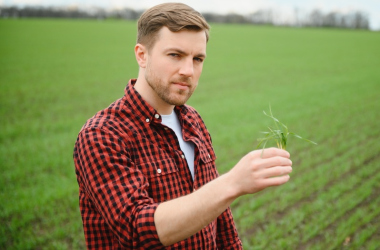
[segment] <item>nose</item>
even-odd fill
[[[192,57],[191,59],[189,58],[190,59],[183,60],[183,61],[180,68],[179,73],[179,74],[184,76],[189,77],[193,76],[194,72],[194,65]]]

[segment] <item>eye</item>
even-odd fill
[[[199,57],[195,57],[194,60],[200,63],[201,63],[205,60],[204,59]]]
[[[179,54],[175,53],[170,53],[169,56],[172,57],[179,57]]]

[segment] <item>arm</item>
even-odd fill
[[[88,128],[81,131],[78,137],[74,152],[74,156],[77,175],[80,191],[85,194],[84,200],[87,204],[81,205],[83,222],[85,227],[85,236],[89,238],[87,243],[89,248],[98,248],[96,240],[106,241],[110,239],[118,239],[121,245],[125,248],[131,249],[137,246],[146,249],[162,249],[162,245],[159,240],[154,223],[154,213],[158,204],[153,202],[147,191],[148,186],[148,182],[146,178],[141,172],[137,170],[127,150],[128,147],[121,138],[105,128]]]
[[[292,171],[289,153],[275,148],[265,149],[263,156],[261,150],[251,152],[242,158],[235,167],[225,174],[208,183],[198,190],[191,194],[172,200],[162,203],[158,206],[154,215],[154,220],[160,241],[165,245],[170,245],[186,238],[194,234],[214,220],[229,207],[229,206],[237,197],[258,192],[268,187],[281,185],[285,183],[290,179],[288,174]]]

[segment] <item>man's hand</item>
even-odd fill
[[[287,151],[275,148],[268,148],[270,149],[252,151],[245,156],[227,173],[211,181],[196,191],[188,195],[176,199],[161,203],[157,208],[155,215],[155,222],[158,235],[161,242],[166,246],[184,239],[194,234],[214,220],[238,197],[245,194],[254,193],[258,192],[270,186],[277,186],[286,183],[289,179],[289,174],[292,170],[290,156]]]
[[[264,150],[259,150],[253,151],[244,156],[227,174],[232,186],[233,186],[236,193],[234,196],[237,197],[246,194],[258,192],[268,187],[281,185],[285,183],[290,179],[289,175],[292,171],[292,161],[289,159],[290,155],[287,151],[275,148],[269,148]]]

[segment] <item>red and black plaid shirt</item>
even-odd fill
[[[125,95],[87,121],[80,132],[74,150],[74,159],[79,187],[79,200],[86,242],[88,249],[165,249],[159,241],[154,222],[154,214],[159,203],[189,194],[218,176],[215,166],[215,156],[210,136],[199,114],[192,108],[186,105],[174,108],[180,120],[184,141],[192,141],[195,145],[195,157],[194,161],[195,177],[193,182],[184,154],[181,150],[175,134],[172,130],[161,123],[161,117],[135,90],[133,86],[136,80],[131,80],[125,90]],[[235,227],[230,209],[226,209],[216,220],[194,235],[167,248],[167,249],[243,249]]]

